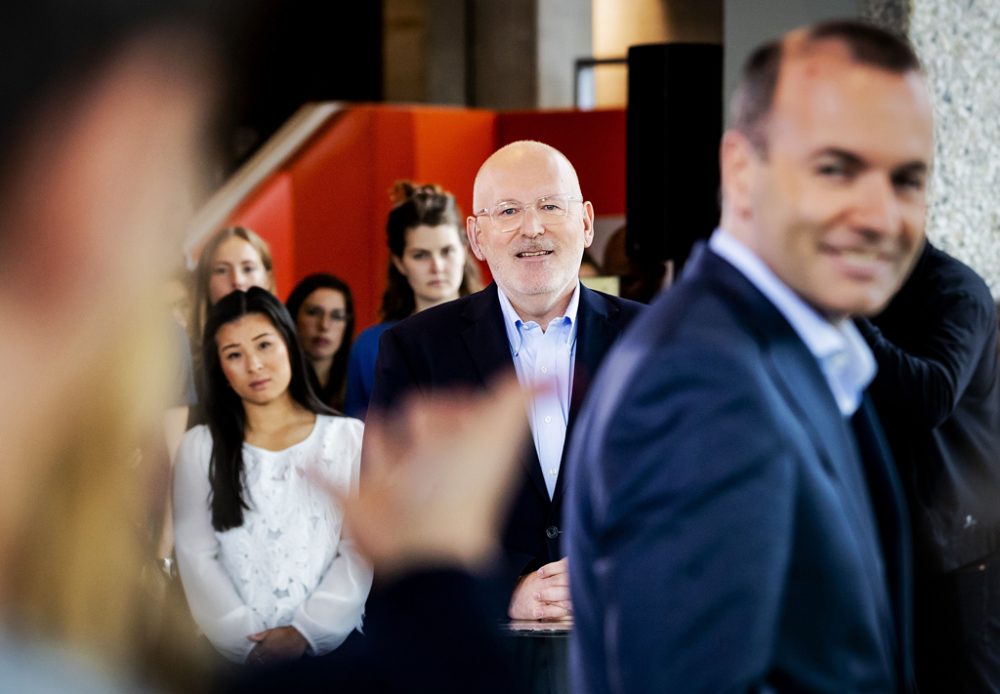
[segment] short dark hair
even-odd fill
[[[355,319],[352,292],[346,282],[333,275],[325,273],[315,273],[306,277],[299,282],[289,295],[285,304],[292,319],[297,325],[298,315],[306,299],[317,289],[329,289],[340,292],[344,298],[347,316],[342,341],[333,359],[326,388],[321,387],[317,378],[313,385],[323,401],[332,408],[340,411],[343,407],[343,402],[348,359],[352,344],[355,324]]]
[[[759,152],[767,152],[766,123],[773,103],[784,51],[784,39],[777,39],[761,46],[752,52],[744,64],[739,82],[730,103],[730,128],[744,134]],[[837,41],[845,45],[854,61],[862,65],[874,67],[896,74],[922,71],[920,61],[909,42],[904,38],[870,24],[855,20],[831,20],[808,27],[805,37],[806,47],[825,41]]]
[[[274,325],[286,346],[289,357],[291,376],[288,391],[294,401],[316,414],[334,414],[315,394],[307,371],[308,367],[291,317],[284,305],[268,291],[257,287],[251,287],[246,291],[236,290],[217,302],[209,311],[202,338],[202,356],[205,379],[205,414],[213,443],[209,473],[212,494],[211,498],[212,524],[216,531],[223,531],[243,524],[243,510],[249,508],[243,495],[244,473],[242,450],[245,437],[246,414],[240,397],[230,386],[222,368],[215,337],[221,327],[250,314],[261,314]]]

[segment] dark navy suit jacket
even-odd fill
[[[904,504],[880,428],[867,401],[851,421],[842,416],[814,357],[776,308],[730,264],[703,247],[695,252],[681,281],[646,310],[611,352],[578,420],[570,448],[567,510],[568,549],[575,620],[571,657],[573,692],[894,691],[909,684],[909,553]]]
[[[928,243],[905,284],[879,317],[859,323],[876,356],[880,370],[871,390],[906,490],[913,525],[918,577],[936,576],[980,560],[1000,549],[1000,509],[995,495],[1000,483],[1000,361],[996,310],[988,286],[972,269]]]
[[[380,342],[371,408],[390,412],[408,392],[437,390],[458,386],[485,387],[503,372],[513,372],[514,367],[496,286],[492,284],[482,291],[414,315],[385,332]],[[502,539],[504,559],[501,581],[508,599],[518,576],[564,556],[561,547],[561,518],[565,471],[565,449],[554,496],[550,500],[534,446],[529,436],[522,457],[522,476]],[[582,286],[577,317],[576,356],[567,434],[568,441],[584,395],[606,353],[627,324],[642,309],[642,304],[599,293]]]

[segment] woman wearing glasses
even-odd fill
[[[396,183],[391,196],[395,204],[389,214],[386,227],[389,251],[388,280],[380,311],[382,322],[363,331],[358,337],[350,353],[347,388],[344,410],[348,416],[364,418],[373,386],[379,337],[388,327],[413,314],[482,289],[478,268],[467,250],[462,217],[453,195],[434,184],[418,185],[408,181]]]
[[[300,342],[316,377],[315,389],[323,402],[338,411],[343,411],[348,357],[350,353],[354,329],[353,299],[350,289],[344,281],[330,274],[319,273],[308,276],[298,283],[287,298],[286,306],[296,325]]]

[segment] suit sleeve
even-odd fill
[[[858,325],[872,349],[878,364],[878,376],[872,388],[881,403],[889,404],[896,411],[928,428],[937,427],[954,413],[956,406],[970,384],[984,350],[988,348],[995,330],[995,311],[992,301],[973,292],[961,290],[942,292],[931,305],[921,305],[912,317],[911,329],[923,328],[919,344],[905,349],[892,342],[870,320],[859,320]]]
[[[600,473],[586,478],[584,493],[592,507],[593,527],[578,530],[591,535],[594,591],[605,616],[602,652],[606,654],[609,691],[656,691],[664,688],[691,691],[743,691],[758,688],[765,678],[778,625],[794,533],[796,449],[784,436],[788,424],[777,420],[758,373],[741,359],[705,349],[675,347],[662,353],[632,384],[614,412],[594,451]]]

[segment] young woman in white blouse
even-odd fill
[[[304,359],[287,309],[266,290],[254,287],[245,292],[236,291],[216,303],[209,312],[202,341],[205,370],[207,423],[188,431],[177,454],[174,503],[177,560],[187,599],[196,622],[216,649],[232,661],[262,663],[327,653],[338,647],[361,622],[372,579],[371,569],[342,534],[342,513],[306,475],[311,468],[346,493],[357,488],[363,424],[356,420],[332,415],[310,387]]]

